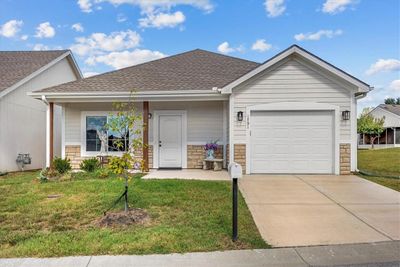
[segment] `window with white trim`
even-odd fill
[[[107,129],[106,125],[111,118],[108,116],[101,116],[89,115],[85,117],[86,123],[85,135],[86,141],[86,152],[97,152],[101,151],[101,140],[99,134],[105,134],[106,140],[106,147],[107,151],[112,152],[121,152],[126,151],[129,145],[129,130],[127,129],[119,131],[114,131]]]

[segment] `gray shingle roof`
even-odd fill
[[[379,108],[383,109],[392,113],[400,116],[400,105],[390,104],[381,104],[380,103]]]
[[[10,87],[52,61],[63,54],[69,50],[55,50],[53,51],[0,51],[0,92]]]
[[[254,62],[197,49],[194,50],[141,64],[102,74],[44,89],[37,92],[57,92],[61,93],[70,92],[117,92],[146,91],[187,90],[210,90],[214,87],[221,87],[236,79],[260,65],[259,63]]]

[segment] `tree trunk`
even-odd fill
[[[371,138],[371,148],[374,149],[374,145],[375,139],[378,137],[376,136],[372,137]]]

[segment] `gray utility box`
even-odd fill
[[[228,168],[228,172],[231,178],[232,179],[237,178],[235,179],[242,178],[242,168],[240,164],[233,162],[229,164]]]

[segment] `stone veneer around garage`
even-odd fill
[[[340,174],[342,175],[346,175],[351,174],[351,148],[350,144],[346,143],[342,143],[341,145],[340,143]]]
[[[234,144],[234,162],[239,163],[242,167],[243,174],[244,173],[246,173],[246,144]]]

